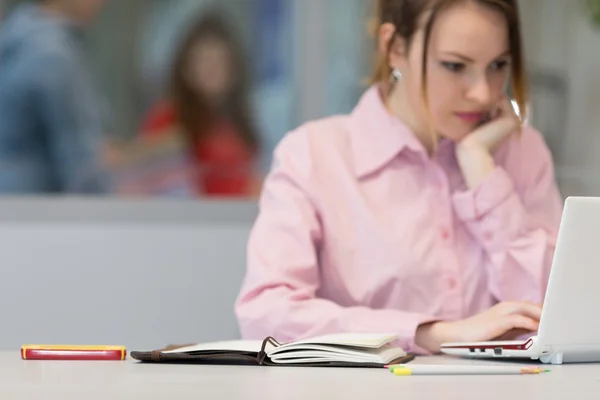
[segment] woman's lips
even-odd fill
[[[468,122],[473,123],[480,122],[486,119],[487,113],[483,112],[459,112],[455,113],[455,115],[462,120]]]

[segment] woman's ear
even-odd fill
[[[400,37],[397,35],[395,26],[391,23],[383,23],[379,30],[379,50],[381,54],[386,56],[390,67],[395,68],[403,69],[406,58],[406,43],[405,39]]]

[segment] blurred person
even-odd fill
[[[169,97],[151,110],[142,125],[142,137],[148,139],[172,135],[183,137],[187,145],[193,171],[193,184],[198,195],[206,196],[239,197],[253,196],[258,193],[261,180],[256,171],[260,145],[248,104],[249,98],[249,84],[247,76],[250,65],[233,33],[222,18],[217,13],[208,13],[192,25],[175,56],[171,74]]]
[[[517,0],[380,0],[377,28],[380,58],[373,82],[351,113],[309,122],[285,136],[279,144],[259,202],[259,214],[249,237],[247,272],[235,309],[244,339],[259,339],[269,335],[285,341],[338,332],[390,332],[398,335],[397,345],[417,354],[438,353],[443,342],[481,341],[519,336],[537,331],[562,212],[562,200],[557,188],[551,155],[540,132],[524,124],[525,112],[515,112],[506,93],[509,85],[521,110],[526,110],[527,90]]]
[[[136,41],[139,53],[138,61],[139,77],[142,93],[142,109],[146,109],[164,97],[164,88],[173,57],[182,35],[188,33],[182,27],[188,26],[188,23],[206,10],[213,9],[219,0],[180,0],[176,2],[160,0],[147,0],[147,12],[140,24]]]
[[[7,18],[0,32],[0,122],[0,193],[11,194],[46,193],[105,193],[109,187],[103,160],[105,150],[100,106],[84,57],[81,40],[81,31],[95,18],[105,0],[39,0],[18,5]]]

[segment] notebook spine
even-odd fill
[[[257,355],[257,361],[258,365],[264,365],[268,357],[266,350],[267,345],[272,345],[272,346],[277,347],[281,346],[281,345],[277,340],[272,337],[269,336],[264,339],[262,343],[261,348]]]

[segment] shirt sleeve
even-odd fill
[[[494,170],[481,185],[474,189],[455,193],[452,197],[456,213],[485,250],[485,262],[489,278],[489,288],[498,301],[530,301],[542,304],[544,298],[557,237],[562,211],[562,201],[556,184],[551,155],[541,136],[531,129],[527,129],[509,151],[505,168],[498,164]]]
[[[320,278],[317,254],[322,235],[322,228],[319,222],[319,213],[314,197],[310,195],[310,158],[302,132],[296,132],[287,136],[276,149],[272,168],[265,181],[259,204],[259,213],[250,235],[247,252],[247,273],[235,308],[243,338],[260,340],[269,335],[283,341],[298,340],[330,333],[349,332],[390,332],[399,336],[397,345],[415,353],[426,353],[414,344],[415,331],[420,324],[434,320],[433,316],[393,309],[374,309],[366,307],[343,307],[328,299],[316,296],[320,285]]]
[[[33,95],[38,107],[40,118],[46,133],[43,139],[58,182],[62,191],[69,193],[101,193],[109,190],[109,176],[103,161],[105,149],[99,106],[94,100],[89,83],[85,81],[83,73],[69,57],[58,55],[47,55],[37,60],[45,66],[34,79]]]

